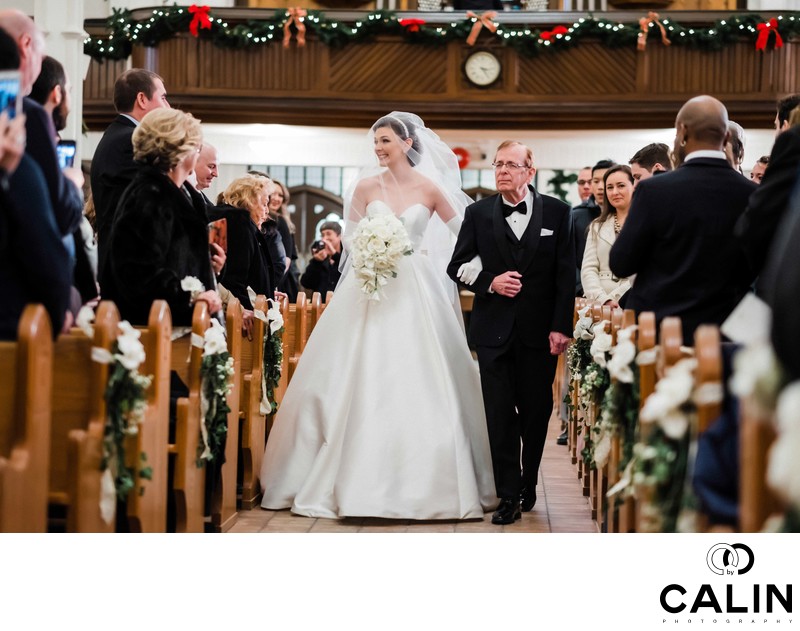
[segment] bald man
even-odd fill
[[[676,170],[639,183],[626,221],[611,251],[609,264],[617,277],[637,276],[628,296],[627,306],[637,312],[654,311],[659,322],[667,316],[680,316],[683,325],[684,343],[692,346],[694,330],[702,323],[721,324],[746,292],[754,276],[746,262],[743,251],[734,236],[734,225],[746,206],[750,195],[758,186],[731,168],[723,148],[728,140],[728,114],[723,104],[711,96],[699,96],[688,101],[677,114],[674,152]]]

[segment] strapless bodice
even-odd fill
[[[398,213],[393,211],[391,207],[382,200],[373,200],[367,204],[366,210],[368,215],[374,215],[387,213],[394,214],[403,222],[414,250],[418,252],[432,212],[424,205],[420,203],[414,204],[406,208]]]

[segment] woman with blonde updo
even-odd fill
[[[228,186],[223,195],[225,203],[222,207],[227,223],[228,253],[227,265],[221,281],[228,290],[239,299],[243,307],[248,310],[253,309],[247,290],[248,286],[257,293],[272,298],[276,284],[273,272],[273,265],[266,236],[260,229],[261,224],[266,220],[269,214],[269,198],[274,186],[269,178],[253,175],[246,175],[235,180]]]
[[[184,187],[184,182],[193,170],[202,146],[202,134],[199,121],[190,114],[174,109],[157,109],[146,114],[132,135],[134,159],[141,167],[120,199],[111,231],[108,261],[101,280],[102,297],[115,301],[122,317],[134,324],[146,324],[153,300],[164,299],[169,303],[174,325],[190,325],[194,301],[206,301],[212,314],[221,311],[221,301],[216,291],[214,274],[224,265],[224,252],[217,246],[214,257],[210,258],[204,198],[190,187]],[[181,288],[181,281],[188,276],[198,278],[206,290],[195,296]]]

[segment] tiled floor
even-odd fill
[[[540,481],[537,489],[538,503],[530,513],[523,513],[522,519],[511,525],[503,526],[492,525],[489,513],[481,520],[457,521],[428,521],[396,520],[377,518],[347,518],[338,520],[306,517],[294,515],[287,510],[275,511],[258,509],[240,512],[237,523],[229,532],[248,533],[292,533],[313,532],[326,533],[349,532],[462,532],[477,533],[520,532],[524,533],[575,532],[590,533],[599,532],[592,518],[588,498],[584,497],[575,466],[571,464],[566,447],[556,445],[555,439],[560,432],[560,422],[554,417],[550,424],[548,437],[540,470]]]

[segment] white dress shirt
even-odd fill
[[[532,212],[533,198],[531,191],[529,189],[524,199],[527,209],[527,214],[522,214],[517,211],[512,212],[505,220],[511,228],[517,238],[521,239],[530,221]],[[503,203],[513,207],[517,204],[510,203],[507,199],[503,197]]]

